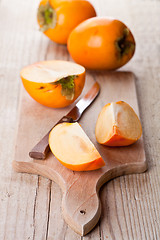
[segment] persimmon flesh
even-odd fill
[[[24,87],[31,97],[38,102],[43,105],[49,107],[56,108],[60,108],[68,106],[72,103],[78,98],[82,91],[84,86],[85,80],[85,69],[81,66],[72,62],[66,61],[54,60],[52,61],[44,61],[33,64],[23,68],[20,73],[20,74]]]
[[[87,19],[96,16],[96,13],[94,8],[91,4],[91,3],[85,0],[42,0],[39,5],[38,11],[37,14],[37,19],[40,26],[41,31],[53,41],[57,43],[64,44],[68,43],[67,42],[68,37],[70,33],[78,24]]]
[[[51,150],[57,159],[66,167],[72,170],[77,171],[84,171],[95,170],[100,168],[104,166],[105,164],[101,156],[93,144],[78,123],[62,123],[55,126],[50,133],[49,138],[49,145]]]
[[[135,41],[133,36],[131,32],[127,26],[122,22],[118,20],[105,17],[94,17],[84,21],[75,28],[71,33],[68,39],[67,47],[70,54],[74,61],[80,64],[88,69],[103,70],[113,70],[117,69],[121,67],[129,61],[132,57],[135,51]]]
[[[138,140],[141,137],[142,133],[142,127],[139,119],[137,115],[131,106],[126,103],[122,101],[118,101],[120,102],[113,102],[108,104],[103,107],[98,117],[96,125],[95,132],[96,138],[99,143],[102,144],[109,146],[126,146],[132,144]]]

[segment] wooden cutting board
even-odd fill
[[[87,172],[75,172],[66,168],[50,153],[46,160],[40,160],[30,159],[28,153],[32,148],[62,116],[66,114],[70,110],[73,105],[67,108],[61,109],[50,109],[39,104],[30,98],[28,94],[22,88],[20,100],[19,121],[17,131],[17,137],[15,151],[15,157],[13,163],[13,167],[16,171],[41,175],[57,182],[60,186],[63,192],[62,209],[64,218],[73,230],[82,235],[86,234],[95,226],[99,219],[101,214],[101,206],[98,194],[100,187],[109,180],[125,174],[138,173],[144,172],[147,168],[142,138],[132,145],[127,147],[110,147],[102,146],[96,142],[94,133],[96,121],[99,113],[104,105],[112,101],[118,101],[122,100],[131,105],[139,116],[135,83],[135,78],[133,74],[129,72],[116,72],[102,73],[88,73],[86,79],[86,84],[82,95],[89,90],[94,82],[94,79],[99,82],[101,89],[99,96],[86,111],[81,118],[80,123],[82,127],[91,140],[95,145],[102,156],[106,163],[106,166],[98,170]]]

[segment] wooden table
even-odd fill
[[[100,192],[100,198],[102,202],[102,215],[98,224],[91,232],[84,237],[81,237],[70,229],[63,219],[61,213],[61,199],[62,195],[59,186],[54,182],[42,177],[28,174],[15,173],[12,168],[12,162],[14,154],[15,135],[18,116],[19,94],[20,96],[21,83],[19,75],[20,69],[24,66],[40,60],[49,59],[69,59],[66,47],[54,43],[50,41],[39,31],[36,21],[36,13],[38,1],[29,0],[25,1],[16,0],[12,1],[6,0],[0,0],[0,81],[1,85],[0,90],[0,143],[0,240],[69,240],[122,240],[156,240],[160,239],[160,176],[159,172],[160,168],[159,162],[160,158],[160,93],[160,86],[159,82],[160,76],[160,2],[157,0],[111,0],[91,0],[96,8],[98,15],[105,16],[113,16],[125,22],[131,29],[135,37],[137,44],[135,57],[121,70],[134,72],[137,78],[136,84],[143,130],[148,169],[147,173],[119,177],[111,181],[103,186]]]

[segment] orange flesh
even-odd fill
[[[111,103],[104,106],[100,113],[97,121],[96,126],[95,132],[97,141],[102,144],[110,146],[126,146],[131,144],[135,142],[141,137],[142,133],[142,129],[140,121],[138,117],[134,111],[127,103],[120,101],[121,102]]]
[[[46,61],[38,62],[36,63],[23,68],[21,72],[21,76],[29,81],[33,82],[42,83],[51,83],[57,81],[62,78],[66,77],[70,75],[79,75],[86,71],[85,70],[82,66],[68,61],[54,60],[50,61]]]
[[[105,164],[102,158],[97,150],[93,144],[82,129],[78,123],[62,123],[54,127],[50,134],[49,139],[49,143],[51,150],[58,160],[65,166],[70,169],[77,171],[83,171],[94,170],[100,168],[105,165]]]

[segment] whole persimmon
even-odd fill
[[[96,16],[96,13],[94,8],[91,4],[91,3],[85,0],[42,0],[39,5],[37,15],[37,19],[40,26],[41,31],[53,41],[57,43],[64,44],[68,43],[67,42],[68,37],[70,33],[78,24],[87,19]]]
[[[55,108],[60,108],[68,106],[72,103],[78,98],[82,91],[84,86],[85,80],[85,68],[79,65],[72,62],[66,61],[55,60],[51,61],[44,61],[33,64],[25,67],[21,70],[20,74],[24,87],[31,97],[39,103],[45,106]]]
[[[135,51],[135,41],[133,36],[131,32],[127,26],[122,22],[118,20],[104,17],[93,17],[83,22],[76,27],[71,33],[68,39],[68,44],[67,44],[69,52],[74,61],[84,66],[85,68],[99,70],[114,70],[121,67],[129,61],[132,57]]]

